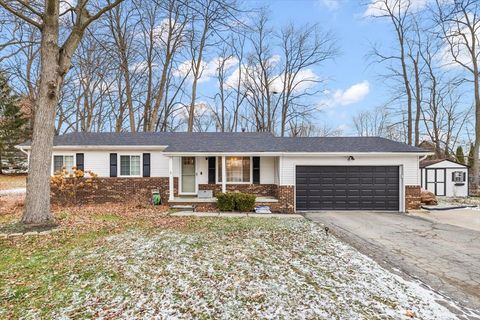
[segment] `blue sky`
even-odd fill
[[[342,94],[354,85],[368,82],[368,93],[362,96],[358,101],[344,105],[337,103],[317,115],[318,121],[323,122],[335,127],[340,126],[344,127],[344,134],[354,134],[351,130],[351,116],[361,110],[373,108],[384,103],[388,96],[388,88],[382,85],[382,80],[379,76],[382,72],[383,66],[372,63],[368,56],[374,43],[380,44],[387,49],[393,35],[387,21],[362,17],[367,7],[359,0],[272,0],[264,1],[270,8],[272,21],[279,26],[288,21],[308,23],[317,23],[325,30],[329,30],[334,33],[341,54],[333,61],[326,63],[322,68],[315,70],[328,78],[327,89],[333,93],[340,89]]]
[[[357,135],[352,126],[352,116],[361,111],[384,105],[391,95],[388,87],[384,85],[385,79],[380,76],[385,73],[385,65],[374,63],[369,55],[375,43],[383,52],[387,52],[394,47],[395,35],[388,20],[364,16],[370,1],[354,0],[250,0],[245,3],[248,8],[255,8],[268,7],[271,26],[276,32],[283,26],[291,22],[300,27],[305,24],[318,24],[323,31],[330,31],[334,35],[339,52],[335,59],[324,63],[318,67],[312,68],[313,73],[326,80],[325,88],[328,92],[310,99],[311,103],[317,105],[324,104],[328,106],[315,114],[315,123],[321,126],[325,124],[332,129],[341,128],[344,135]],[[199,100],[212,98],[212,86],[218,85],[212,77],[216,67],[215,56],[206,57],[209,71],[204,71],[202,76],[203,80],[199,85],[200,95]]]

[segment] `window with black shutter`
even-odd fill
[[[110,153],[110,177],[117,177],[117,154],[115,153]]]
[[[253,157],[252,160],[253,164],[252,169],[253,180],[253,184],[260,184],[260,157]]]
[[[76,156],[76,166],[77,170],[78,170],[84,171],[84,153],[77,153]]]
[[[143,177],[150,177],[150,153],[143,153]]]
[[[214,184],[216,183],[215,179],[216,181],[216,157],[209,157],[208,160],[208,183],[210,184]]]

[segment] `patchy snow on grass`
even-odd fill
[[[387,271],[371,260],[332,236],[327,237],[322,229],[314,223],[299,219],[216,218],[206,219],[190,229],[149,231],[133,230],[107,238],[101,245],[82,253],[81,261],[85,268],[100,266],[104,272],[96,277],[79,278],[71,277],[68,286],[75,289],[70,305],[55,312],[52,316],[58,318],[69,318],[86,317],[136,319],[237,318],[294,319],[336,318],[340,319],[407,318],[407,312],[424,319],[456,319],[454,315],[437,301],[442,299],[434,293]]]

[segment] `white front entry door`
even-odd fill
[[[182,157],[181,170],[182,173],[181,178],[181,193],[188,194],[196,194],[196,170],[195,157]]]

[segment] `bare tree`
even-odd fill
[[[298,122],[298,119],[293,119],[289,124],[290,136],[295,137],[330,137],[341,136],[343,133],[343,129],[339,127],[335,128],[326,123],[323,123],[319,125],[316,125],[304,119]]]
[[[402,131],[399,127],[401,124],[394,121],[391,111],[385,106],[381,106],[372,110],[362,111],[352,117],[352,121],[355,129],[358,136],[378,136],[396,140],[401,139]]]
[[[280,89],[275,90],[274,84],[279,78],[279,56],[273,54],[274,40],[275,40],[273,31],[269,26],[266,12],[261,12],[250,33],[249,39],[253,52],[248,55],[245,69],[244,80],[242,84],[246,94],[246,100],[251,109],[251,116],[246,116],[245,120],[249,120],[251,124],[254,124],[255,131],[275,132],[275,124],[278,116],[277,112],[281,100],[278,96]]]
[[[75,6],[66,11],[72,14],[73,21],[70,29],[66,33],[65,41],[61,44],[59,38],[61,21],[60,17],[66,13],[60,13],[60,0],[46,0],[43,6],[28,2],[0,0],[0,6],[11,14],[40,30],[41,37],[40,46],[40,80],[38,88],[38,96],[36,102],[32,143],[27,184],[26,202],[22,222],[32,224],[41,224],[48,223],[52,218],[50,210],[50,169],[55,123],[56,108],[58,104],[59,96],[64,78],[71,66],[71,59],[80,42],[87,27],[105,13],[119,4],[123,0],[117,0],[100,7],[93,5],[89,6],[87,0],[79,1]],[[95,10],[94,14],[89,12]]]
[[[205,49],[219,42],[222,38],[221,33],[232,28],[230,23],[234,24],[238,21],[238,17],[234,17],[239,13],[235,0],[200,0],[191,5],[192,16],[189,41],[190,57],[190,67],[192,80],[191,89],[191,100],[190,104],[187,131],[192,132],[194,124],[195,108],[196,103],[198,82],[202,75],[205,57]]]
[[[412,0],[375,0],[372,5],[377,9],[374,17],[389,19],[394,29],[397,43],[398,44],[397,53],[391,55],[387,55],[374,48],[374,54],[381,62],[394,61],[399,63],[399,69],[395,66],[389,68],[394,75],[401,77],[404,91],[402,93],[406,95],[407,111],[407,141],[409,145],[413,144],[413,124],[412,111],[413,99],[410,76],[407,60],[409,55],[408,50],[408,34],[412,27],[411,10]],[[410,57],[415,57],[415,54]]]
[[[475,114],[475,136],[473,164],[473,182],[477,188],[479,186],[480,164],[479,160],[480,144],[480,78],[479,67],[480,45],[480,3],[475,0],[458,0],[450,2],[436,0],[436,20],[441,29],[442,38],[448,46],[448,58],[454,63],[462,67],[469,76],[467,81],[472,83],[473,87]]]
[[[311,26],[307,25],[301,28],[296,28],[293,24],[289,24],[281,30],[280,37],[280,45],[282,52],[281,88],[280,97],[281,102],[280,135],[283,137],[286,133],[287,126],[293,118],[304,118],[315,110],[312,103],[304,99],[320,92],[317,85],[322,81],[316,76],[311,73],[311,66],[317,66],[327,60],[334,58],[338,51],[334,45],[334,38],[330,33],[321,33],[317,25]]]

